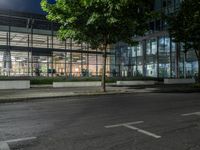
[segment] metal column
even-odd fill
[[[159,72],[160,68],[159,70],[159,62],[160,64],[159,59],[159,37],[157,37],[157,78],[159,78],[160,77]]]
[[[170,36],[170,77],[171,79],[173,75],[172,74],[172,40]]]
[[[143,56],[143,76],[146,77],[146,40],[144,40],[143,42],[142,40],[142,44]]]
[[[64,63],[65,63],[64,66],[64,72],[65,78],[67,75],[67,70],[66,69],[67,65],[66,64],[67,54],[66,49],[67,51],[67,44],[65,39],[65,47],[64,60],[65,60]]]
[[[51,23],[51,49],[53,50],[53,35],[54,37],[53,28],[53,23]],[[53,62],[54,64],[53,59],[53,51],[52,52],[52,63],[51,61],[52,65],[51,63],[52,66],[51,73],[52,78],[53,76],[54,71]]]
[[[71,79],[72,75],[72,39],[70,39],[70,52],[71,50],[70,55],[70,72],[69,76]]]

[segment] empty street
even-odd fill
[[[91,97],[72,97],[56,99],[40,99],[29,102],[23,102],[4,104],[0,104],[0,150],[200,150],[200,94],[194,93],[181,94],[177,93],[171,94],[163,93],[141,93],[139,94],[110,95]]]

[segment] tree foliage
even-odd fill
[[[102,85],[103,91],[105,91],[105,83],[106,61],[106,53],[108,46],[114,44],[118,42],[124,42],[130,44],[134,44],[135,42],[133,39],[134,36],[139,35],[143,35],[147,31],[148,27],[148,20],[151,15],[150,7],[153,0],[58,0],[53,4],[48,3],[48,0],[42,0],[41,5],[44,11],[48,12],[47,18],[52,21],[56,22],[60,24],[60,28],[59,33],[60,38],[65,39],[70,38],[78,42],[84,42],[88,44],[93,48],[98,48],[104,51]]]
[[[200,59],[200,1],[198,0],[184,0],[180,6],[180,8],[177,13],[176,13],[172,16],[169,17],[169,30],[170,34],[174,39],[175,42],[181,42],[184,44],[186,51],[191,49],[195,50],[196,53],[198,58]]]
[[[44,11],[45,11],[49,14],[47,16],[49,20],[57,22],[60,24],[59,36],[63,39],[70,38],[80,42],[86,42],[92,46],[96,48],[100,47],[105,44],[114,44],[120,41],[132,44],[134,43],[132,36],[137,35],[142,35],[146,32],[148,25],[147,21],[150,16],[150,8],[151,0],[56,0],[57,3],[51,4],[46,0],[42,0],[41,5]]]
[[[169,32],[172,37],[173,37],[175,42],[180,42],[184,44],[185,52],[186,52],[189,50],[194,50],[196,54],[198,61],[199,68],[198,79],[200,83],[200,1],[198,0],[183,0],[177,13],[176,13],[168,18],[169,26]]]

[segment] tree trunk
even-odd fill
[[[196,49],[195,51],[198,62],[198,69],[197,82],[200,83],[200,50],[198,50]]]
[[[101,84],[103,93],[104,92],[106,92],[106,83],[105,85],[106,77],[106,66],[107,52],[106,54],[107,50],[107,46],[105,46],[103,56],[103,66],[102,79],[102,83]]]
[[[200,83],[200,58],[198,58],[198,78],[197,82]]]

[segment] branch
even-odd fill
[[[195,52],[198,60],[200,60],[200,52],[199,51],[195,49]]]

